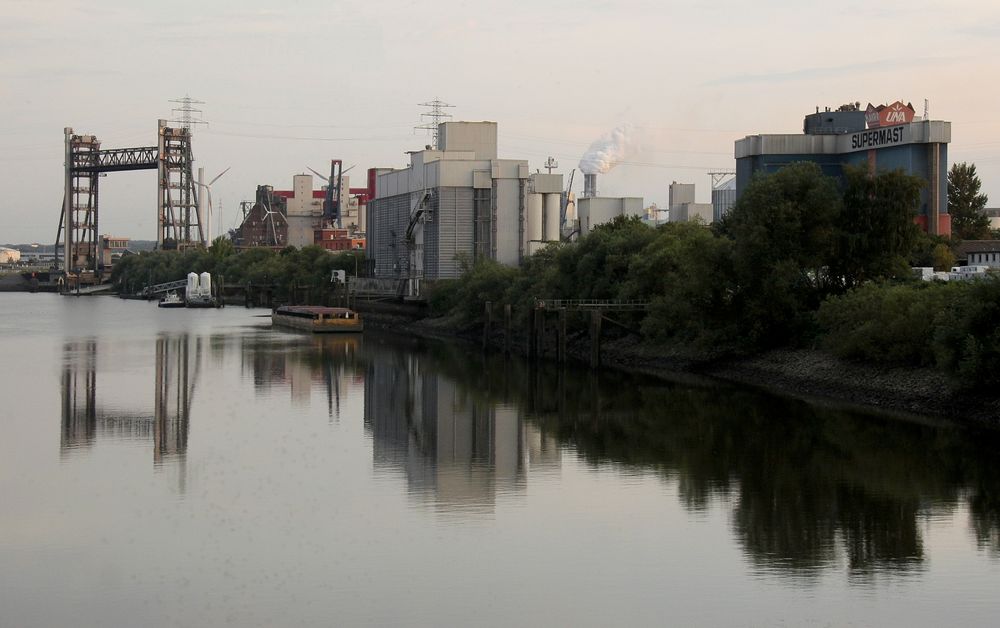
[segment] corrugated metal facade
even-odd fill
[[[424,244],[423,267],[424,277],[428,279],[457,278],[461,273],[461,257],[471,263],[474,256],[474,228],[473,189],[464,187],[441,187],[436,189],[429,204],[432,210],[424,225]]]
[[[367,234],[367,255],[375,261],[375,275],[383,277],[398,276],[400,270],[408,264],[408,254],[403,242],[409,218],[410,194],[402,194],[394,196],[376,199],[370,202],[367,207],[368,214],[368,224],[372,226]]]

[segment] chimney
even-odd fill
[[[583,197],[597,197],[597,186],[596,182],[597,176],[596,174],[584,174],[584,188]]]

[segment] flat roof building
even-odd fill
[[[950,235],[951,227],[947,198],[948,145],[951,138],[951,123],[946,121],[922,120],[915,117],[912,106],[898,102],[877,107],[869,104],[867,110],[861,110],[860,103],[845,105],[834,111],[818,111],[805,117],[803,134],[769,134],[749,135],[735,142],[737,198],[757,172],[772,173],[791,163],[806,161],[817,163],[825,174],[841,178],[847,165],[867,168],[871,172],[901,170],[926,181],[921,193],[917,222],[924,230],[933,234]]]
[[[381,169],[370,171],[374,182],[374,196],[367,204],[367,255],[376,277],[441,279],[459,277],[464,264],[480,259],[491,259],[507,265],[517,265],[528,253],[527,207],[529,182],[528,161],[497,158],[497,126],[495,122],[446,122],[439,125],[439,147],[410,152],[410,166],[402,169]]]

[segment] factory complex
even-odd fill
[[[849,165],[873,172],[899,170],[924,180],[916,221],[927,233],[949,235],[952,227],[947,208],[948,145],[951,137],[950,123],[916,116],[912,105],[899,102],[862,109],[860,102],[806,114],[802,134],[756,134],[734,141],[735,169],[707,172],[712,178],[710,203],[696,203],[694,183],[670,182],[668,208],[647,207],[640,195],[600,196],[598,176],[625,162],[637,144],[633,127],[625,124],[595,141],[579,161],[584,191],[578,199],[572,190],[576,168],[564,178],[551,156],[544,169],[532,170],[527,159],[501,158],[498,153],[498,124],[490,121],[439,121],[425,127],[434,132],[434,143],[407,153],[409,164],[402,168],[368,168],[363,186],[353,187],[340,159],[331,159],[329,173],[292,174],[290,190],[258,184],[253,201],[242,202],[242,223],[228,234],[237,248],[318,245],[330,251],[365,250],[365,274],[373,278],[431,280],[457,277],[470,264],[484,259],[515,267],[549,243],[571,241],[620,216],[637,216],[649,224],[694,221],[707,224],[721,220],[757,173],[772,173],[793,162],[815,162],[825,174],[841,178]],[[99,282],[117,257],[127,252],[128,240],[98,234],[98,178],[109,171],[159,169],[158,247],[165,249],[207,245],[211,231],[211,186],[225,171],[207,184],[201,170],[195,178],[190,130],[172,128],[159,121],[159,146],[104,150],[96,137],[66,130],[66,191],[56,251],[64,250],[68,272],[83,282]],[[323,184],[314,189],[314,174]]]

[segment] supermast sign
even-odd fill
[[[866,124],[869,129],[907,124],[913,121],[915,111],[912,104],[903,104],[900,100],[888,105],[883,105],[875,106],[869,103],[865,113]]]

